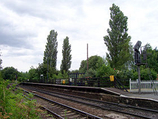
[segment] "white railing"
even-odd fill
[[[154,90],[158,91],[158,81],[152,81],[148,80],[150,81],[142,81],[140,82],[141,86],[141,92],[153,92]],[[132,81],[131,78],[129,82],[130,88],[130,92],[137,92],[138,90],[138,78],[136,81]]]

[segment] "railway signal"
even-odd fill
[[[140,95],[141,91],[141,85],[140,80],[141,82],[140,72],[141,58],[139,48],[140,48],[142,43],[140,42],[142,41],[137,41],[137,42],[134,47],[134,53],[135,65],[139,66],[138,67],[138,91]]]
[[[135,63],[136,65],[140,65],[141,64],[141,60],[139,48],[141,47],[141,41],[137,41],[136,45],[134,47],[134,55]]]

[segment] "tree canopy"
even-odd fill
[[[45,48],[46,46],[44,53],[43,64],[46,64],[47,66],[47,68],[49,75],[52,75],[53,73],[56,69],[57,55],[58,52],[57,51],[58,42],[57,41],[57,32],[56,32],[53,30],[51,30],[49,36],[48,34],[47,42]]]
[[[14,80],[18,77],[18,70],[13,67],[7,67],[2,70],[2,75],[3,79],[7,80],[5,79]]]
[[[71,52],[71,45],[69,43],[69,39],[70,38],[66,37],[63,42],[63,45],[62,54],[63,57],[61,65],[60,69],[61,67],[61,72],[64,73],[64,71],[67,72],[68,72],[68,71],[71,66],[71,57],[72,59]]]
[[[147,61],[143,63],[147,63],[149,67],[150,68],[157,72],[158,74],[158,49],[157,48],[153,49],[150,44],[147,44],[145,45],[146,49],[147,57]]]
[[[2,59],[0,57],[0,71],[2,68]],[[1,52],[0,55],[1,57]]]
[[[119,7],[114,4],[110,8],[111,13],[110,14],[110,18],[109,22],[110,30],[108,27],[107,31],[108,35],[105,36],[104,39],[106,45],[109,52],[109,53],[105,54],[107,55],[107,60],[112,68],[118,69],[119,70],[128,67],[128,65],[132,59],[132,53],[133,51],[132,46],[130,42],[131,37],[129,36],[127,32],[128,30],[127,25],[127,21],[128,19],[119,8]]]
[[[89,69],[87,72],[87,60],[82,60],[80,65],[79,72],[83,73],[87,73],[87,75],[96,76],[96,73],[97,69],[98,69],[105,63],[102,57],[95,55],[96,56],[91,56],[88,60]]]

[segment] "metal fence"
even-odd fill
[[[69,83],[69,85],[86,86],[89,86],[102,87],[114,86],[114,82],[111,82],[109,78],[110,77],[95,77],[91,78],[70,78]]]
[[[127,91],[127,90],[129,87],[129,80],[123,79],[118,79],[115,77],[114,76],[112,81],[110,78],[111,77],[88,77],[84,78],[76,78],[60,79],[47,79],[49,80],[45,79],[40,79],[39,82],[42,83],[49,83],[53,84],[66,85],[81,86],[99,87],[113,87]]]
[[[88,78],[78,78],[62,79],[56,79],[56,84],[64,84],[69,85],[80,86],[84,86],[99,87],[113,87],[127,91],[127,88],[129,88],[129,80],[117,79],[116,76],[112,82],[110,79],[110,77],[93,77]]]
[[[154,90],[158,91],[158,81],[152,81],[148,80],[150,81],[142,81],[140,82],[141,88],[141,92],[153,92]],[[130,92],[137,92],[139,88],[138,84],[138,80],[134,81],[131,80],[131,78],[129,82],[130,88]]]

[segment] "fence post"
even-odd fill
[[[114,86],[116,89],[116,77],[114,75]]]
[[[74,84],[76,87],[77,83],[77,78],[74,78]]]
[[[129,82],[130,88],[130,93],[131,91],[131,77]]]
[[[97,78],[98,83],[98,87],[100,87],[100,78]]]

